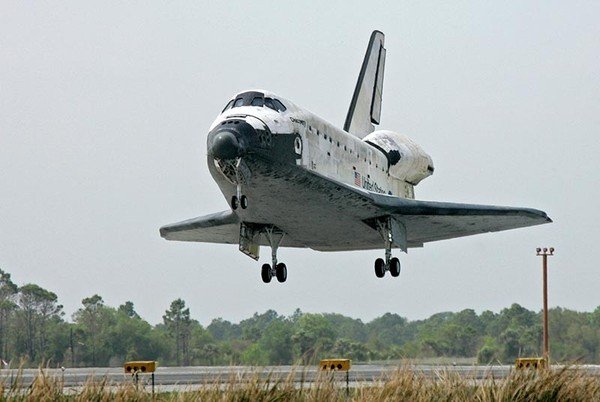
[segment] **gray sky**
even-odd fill
[[[142,2],[126,5],[121,2],[38,3],[5,1],[0,3],[0,268],[11,272],[17,284],[36,283],[57,293],[69,316],[80,306],[81,299],[98,292],[113,307],[130,299],[143,317],[156,324],[173,298],[182,297],[203,325],[218,316],[235,321],[270,308],[287,315],[297,307],[309,312],[337,312],[368,320],[389,311],[414,319],[442,311],[467,308],[499,310],[515,302],[537,311],[541,305],[541,262],[533,250],[538,246],[555,246],[558,254],[550,260],[550,305],[590,311],[599,305],[600,275],[595,254],[600,232],[598,221],[600,132],[600,3],[594,2],[391,2],[387,3],[323,2]],[[226,201],[211,178],[205,163],[207,128],[233,93],[256,86],[274,91],[330,121],[342,126],[371,30],[380,29],[386,34],[387,56],[381,127],[411,135],[433,158],[437,172],[416,187],[416,198],[435,200],[534,207],[546,211],[556,222],[550,225],[434,243],[400,256],[404,267],[399,279],[376,279],[372,263],[384,251],[325,253],[308,250],[281,249],[279,258],[289,266],[287,283],[262,284],[257,263],[239,252],[235,246],[168,242],[158,236],[160,225],[226,209]],[[263,249],[262,264],[270,253]]]

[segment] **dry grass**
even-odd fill
[[[42,369],[31,386],[24,388],[20,378],[0,383],[0,401],[154,401],[220,401],[256,401],[260,402],[293,401],[457,401],[600,401],[600,379],[586,374],[575,367],[558,370],[512,372],[506,379],[489,378],[482,380],[461,377],[457,374],[443,371],[435,378],[428,377],[422,372],[402,368],[380,382],[364,382],[351,389],[348,397],[342,381],[333,381],[329,375],[322,375],[313,383],[300,386],[294,379],[294,373],[283,379],[272,377],[263,380],[258,373],[249,373],[241,377],[234,377],[204,385],[197,390],[158,393],[154,398],[148,391],[139,390],[132,384],[110,384],[105,380],[89,380],[75,392],[63,392],[62,379],[49,377]]]

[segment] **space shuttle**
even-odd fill
[[[416,200],[414,187],[434,173],[433,159],[413,140],[401,133],[377,129],[380,123],[386,54],[383,32],[374,31],[370,38],[344,125],[340,128],[275,93],[265,90],[245,90],[233,96],[209,128],[207,138],[207,166],[229,206],[226,210],[160,227],[160,235],[167,240],[234,244],[245,254],[258,261],[262,245],[271,249],[270,262],[261,265],[261,279],[268,284],[274,276],[280,283],[287,280],[287,265],[276,258],[279,247],[309,248],[317,251],[384,250],[383,258],[377,258],[374,263],[375,275],[381,279],[388,271],[392,277],[398,277],[401,270],[400,260],[392,255],[392,250],[405,251],[434,241],[531,226],[552,222],[545,212],[535,209]]]

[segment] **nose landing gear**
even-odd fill
[[[247,184],[251,176],[250,170],[240,157],[233,161],[223,163],[224,166],[218,165],[225,176],[230,182],[236,186],[236,193],[231,198],[230,203],[232,210],[237,210],[239,206],[243,209],[247,209],[249,204],[247,196],[242,194],[242,184]]]
[[[241,209],[246,209],[248,206],[248,199],[246,195],[233,195],[231,199],[231,207],[234,211],[235,210],[239,207],[243,208]]]

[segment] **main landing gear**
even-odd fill
[[[272,266],[266,263],[262,265],[261,272],[261,277],[264,283],[269,283],[273,277],[276,277],[278,281],[282,283],[286,281],[287,277],[287,268],[285,264],[277,262],[277,251],[286,233],[284,233],[277,231],[272,227],[263,229],[272,250]]]
[[[389,220],[378,222],[378,228],[385,242],[385,261],[381,258],[377,258],[374,265],[375,275],[379,278],[384,278],[386,271],[389,271],[392,277],[399,277],[401,270],[401,265],[399,259],[391,256],[392,238],[392,232]]]

